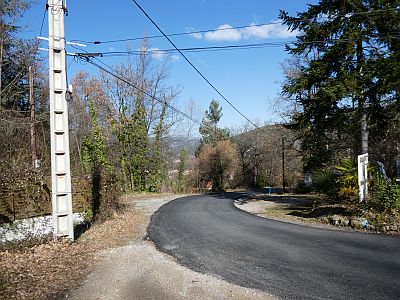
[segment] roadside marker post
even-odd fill
[[[368,171],[367,173],[368,167],[368,152],[367,154],[359,155],[358,158],[358,175],[359,195],[359,201],[361,202],[366,201],[366,200],[368,196]]]

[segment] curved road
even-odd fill
[[[196,271],[214,275],[241,286],[256,288],[273,294],[281,298],[296,299],[400,299],[400,237],[319,229],[270,220],[251,215],[236,208],[232,201],[245,195],[240,193],[226,193],[217,195],[194,196],[178,199],[164,205],[153,215],[148,231],[149,238],[155,242],[159,249],[175,257],[178,262]]]

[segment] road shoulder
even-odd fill
[[[178,264],[172,257],[158,251],[152,242],[143,240],[148,225],[152,214],[162,205],[176,198],[176,195],[162,198],[142,199],[130,199],[131,203],[135,212],[144,217],[139,225],[140,238],[133,239],[126,245],[102,251],[99,255],[99,259],[93,267],[91,272],[81,286],[65,294],[65,298],[74,299],[273,299],[273,297],[263,292],[234,285],[213,276],[201,274],[190,270]]]
[[[300,216],[302,211],[312,209],[316,202],[319,201],[318,196],[314,195],[276,194],[252,193],[249,196],[235,201],[234,202],[235,207],[239,209],[263,218],[294,224],[323,229],[347,231],[357,231],[368,232],[364,230],[359,230],[346,226],[336,226],[327,223],[318,218],[306,218]]]

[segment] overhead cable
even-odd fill
[[[137,2],[136,0],[132,0],[136,5],[150,21],[160,32],[169,42],[179,53],[203,79],[205,81],[206,81],[211,88],[227,103],[237,112],[245,119],[256,128],[258,128],[258,126],[247,117],[237,108],[211,83],[199,70],[186,56],[172,41],[155,22],[146,12]]]
[[[116,74],[117,73],[113,68],[96,58],[75,56],[82,60],[89,63],[104,72],[110,75],[132,87],[136,89],[152,99],[160,103],[165,105],[177,113],[183,116],[193,122],[201,126],[204,126],[214,131],[215,134],[218,134],[224,137],[223,133],[219,132],[218,129],[202,124],[203,123],[184,112],[183,112],[174,106],[163,100],[162,100],[146,91],[146,90],[128,80],[128,79]],[[93,61],[94,59],[106,67],[104,67],[97,63]]]
[[[195,31],[189,31],[177,33],[165,34],[169,37],[178,36],[193,35],[205,33],[210,33],[223,31],[243,29],[254,28],[268,26],[273,25],[284,24],[283,21],[276,21],[272,22],[262,23],[256,24],[237,26],[229,26],[221,28],[221,27],[214,29],[199,30]],[[106,40],[92,40],[74,39],[70,42],[79,42],[89,44],[96,44],[94,45],[133,41],[148,39],[163,38],[165,35],[151,35],[153,36],[139,37],[135,37],[118,39]],[[375,13],[388,11],[397,10],[396,8],[388,8],[390,9],[373,10],[375,11],[352,13],[351,15],[358,15],[371,14]],[[337,17],[349,17],[350,15],[337,15]],[[299,22],[302,20],[294,20]]]
[[[197,34],[215,32],[231,30],[243,29],[250,28],[268,26],[268,25],[283,24],[280,20],[275,22],[264,23],[258,24],[254,24],[245,26],[227,27],[212,29],[205,30],[191,31],[176,33],[166,35],[170,37],[176,36],[193,35]],[[148,39],[160,38],[164,38],[164,35],[151,35],[153,36],[140,37],[126,38],[122,39],[106,40],[101,41],[101,40],[92,41],[75,39],[70,41],[76,42],[80,42],[90,44],[101,44],[114,43],[132,41]]]

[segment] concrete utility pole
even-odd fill
[[[36,168],[36,141],[35,120],[35,104],[34,91],[33,70],[32,66],[29,66],[29,89],[30,111],[30,123],[31,145],[31,153],[32,167],[34,171]]]
[[[49,76],[50,98],[51,167],[52,189],[52,210],[54,234],[59,237],[67,237],[74,240],[71,183],[68,122],[68,114],[66,98],[66,78],[65,55],[64,16],[66,9],[65,0],[48,0],[49,48]]]
[[[285,149],[284,138],[282,135],[282,185],[283,193],[285,193],[286,186],[285,185]]]

